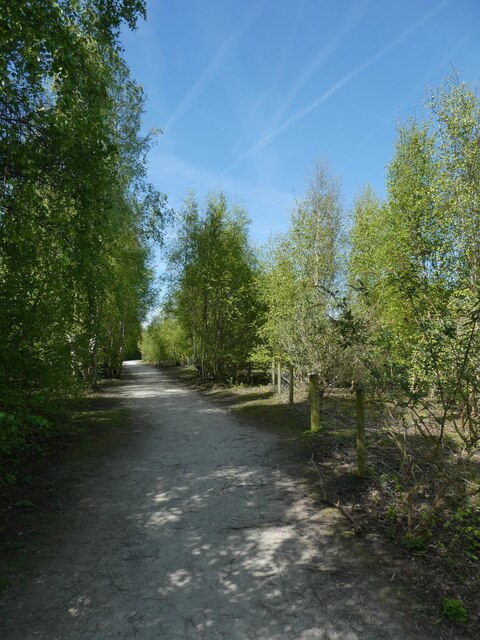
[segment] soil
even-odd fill
[[[3,502],[2,538],[4,591],[0,605],[0,637],[4,640],[74,640],[126,638],[156,639],[255,640],[457,640],[473,636],[462,630],[430,618],[423,599],[398,577],[402,560],[375,535],[356,536],[342,512],[319,498],[318,484],[305,475],[297,437],[292,436],[289,423],[275,431],[270,417],[261,421],[186,385],[167,372],[132,362],[126,363],[124,381],[104,391],[104,401],[110,403],[110,419],[75,439],[75,443],[50,460],[49,467],[39,471],[15,504]]]

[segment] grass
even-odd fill
[[[3,477],[9,477],[9,481],[0,486],[0,592],[15,582],[26,572],[30,571],[38,555],[36,550],[38,544],[41,549],[43,531],[49,531],[52,524],[61,527],[63,520],[63,504],[69,504],[69,491],[75,480],[74,471],[72,477],[59,479],[58,469],[62,466],[74,470],[78,461],[110,456],[119,440],[119,432],[123,432],[129,421],[129,410],[118,407],[117,400],[111,398],[103,390],[82,400],[69,403],[55,417],[58,426],[47,439],[43,439],[41,450],[25,452],[10,458],[3,456]],[[103,388],[108,391],[109,385]]]
[[[262,426],[265,428],[277,431],[289,432],[294,431],[299,432],[300,429],[296,415],[283,405],[278,404],[275,397],[260,397],[257,399],[250,399],[246,400],[242,395],[238,404],[231,407],[232,412],[241,418]]]

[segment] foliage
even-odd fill
[[[370,376],[371,386],[389,401],[388,429],[390,434],[402,452],[405,508],[410,533],[431,529],[437,514],[453,505],[467,504],[476,490],[471,462],[480,445],[480,416],[479,319],[478,246],[474,240],[478,221],[480,105],[470,88],[453,79],[433,95],[430,101],[431,118],[422,125],[412,120],[400,128],[394,156],[388,171],[388,200],[383,205],[367,190],[357,202],[349,270],[352,295],[340,303],[340,325],[345,341],[353,350]]]
[[[442,614],[449,620],[456,622],[463,623],[467,621],[468,617],[467,611],[462,600],[455,598],[444,598],[442,602]]]
[[[264,272],[260,280],[261,291],[267,309],[266,318],[261,330],[261,335],[269,346],[273,357],[292,362],[303,376],[312,371],[319,372],[322,388],[326,388],[341,376],[342,350],[335,325],[331,322],[332,306],[332,292],[337,290],[341,283],[344,266],[344,242],[342,226],[342,205],[338,178],[333,175],[327,164],[323,162],[317,165],[311,178],[305,198],[298,202],[292,214],[291,226],[287,234],[272,240],[264,263]]]
[[[448,543],[445,550],[448,555],[451,562],[463,561],[465,558],[476,563],[480,560],[480,510],[477,505],[462,506],[456,509],[452,516],[443,523],[443,528],[447,536]]]
[[[9,429],[23,419],[28,429],[28,412],[39,395],[69,394],[96,383],[98,374],[119,375],[125,343],[138,340],[142,320],[153,297],[149,257],[153,242],[159,240],[165,213],[165,198],[150,188],[145,179],[145,155],[152,141],[139,135],[143,98],[141,89],[133,82],[122,56],[118,35],[122,22],[134,28],[138,17],[145,14],[144,0],[92,0],[88,2],[40,0],[36,2],[0,2],[0,75],[3,84],[0,99],[0,318],[0,400],[13,417]]]
[[[190,360],[192,356],[191,344],[188,339],[188,335],[182,326],[176,318],[165,315],[157,315],[143,331],[140,345],[141,351],[142,359],[151,364],[160,365],[175,365],[184,364]]]
[[[294,262],[288,236],[278,236],[271,240],[262,264],[262,269],[258,277],[258,287],[261,292],[267,311],[264,322],[260,330],[260,334],[266,346],[262,350],[263,359],[267,362],[273,358],[283,360],[288,359],[295,351],[295,302],[297,290]]]
[[[50,422],[41,416],[12,414],[1,411],[0,414],[0,453],[11,458],[23,452],[31,453],[39,451],[38,437],[48,437],[51,427]],[[35,434],[37,441],[30,443],[30,435]]]
[[[223,193],[209,195],[204,212],[200,213],[197,203],[193,197],[186,199],[179,221],[178,238],[169,255],[170,283],[169,306],[190,340],[194,363],[202,379],[213,378],[222,379],[235,378],[241,368],[250,366],[249,355],[255,345],[260,311],[260,306],[256,284],[257,264],[247,238],[247,219],[244,210],[235,206],[229,209]]]

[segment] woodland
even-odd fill
[[[480,104],[475,90],[453,75],[429,95],[424,120],[410,118],[400,126],[386,178],[386,197],[382,200],[368,184],[355,200],[352,213],[344,210],[340,179],[324,159],[315,165],[304,197],[295,203],[288,232],[273,236],[266,246],[256,247],[249,242],[247,212],[235,205],[229,206],[221,192],[211,194],[202,206],[190,195],[176,218],[177,237],[167,249],[168,262],[167,291],[160,311],[143,331],[141,343],[142,358],[151,364],[192,364],[200,381],[240,386],[268,380],[272,368],[274,385],[287,369],[297,394],[316,411],[316,428],[328,438],[329,418],[321,413],[332,397],[366,394],[370,417],[369,434],[358,450],[361,475],[372,478],[371,490],[362,497],[365,512],[374,509],[388,530],[409,549],[422,554],[433,548],[454,564],[465,560],[477,573],[480,554],[479,470],[480,418]],[[317,386],[317,399],[306,391],[313,372]],[[455,615],[464,618],[462,604],[454,601]],[[325,438],[317,447],[325,452]],[[364,430],[364,404],[360,419]]]
[[[124,359],[141,357],[153,365],[192,365],[199,379],[234,386],[268,379],[273,361],[292,370],[298,389],[306,389],[310,373],[317,374],[322,399],[335,390],[362,389],[377,412],[377,429],[398,452],[395,474],[388,478],[396,497],[384,516],[402,524],[402,533],[417,550],[441,523],[455,523],[457,540],[469,562],[478,563],[480,552],[479,480],[480,408],[480,104],[476,91],[454,75],[429,95],[425,119],[410,119],[400,126],[386,177],[386,198],[381,198],[367,185],[357,197],[350,213],[344,207],[340,179],[325,159],[315,165],[304,196],[296,201],[288,232],[273,236],[266,246],[254,246],[249,239],[249,213],[217,191],[200,203],[193,193],[174,217],[164,195],[148,183],[145,158],[157,132],[141,135],[143,95],[123,59],[119,36],[122,22],[133,28],[146,9],[143,0],[39,1],[32,3],[0,1],[0,176],[0,453],[2,462],[37,452],[40,442],[56,432],[55,414],[64,401],[87,394],[102,378],[120,376]],[[161,248],[169,264],[160,312],[145,322],[157,299],[151,256]],[[173,216],[174,239],[164,247],[164,228]],[[0,473],[2,485],[16,480],[10,473]],[[454,615],[464,617],[460,605],[453,603]]]
[[[123,359],[136,353],[141,324],[154,297],[150,257],[153,247],[161,243],[167,199],[146,182],[146,154],[155,134],[145,137],[140,134],[143,95],[126,66],[119,41],[119,31],[122,21],[134,29],[137,18],[144,15],[144,2],[135,0],[81,2],[40,0],[34,3],[0,2],[0,74],[2,85],[0,96],[0,157],[1,169],[0,202],[0,337],[2,356],[0,362],[0,451],[11,456],[36,447],[35,440],[55,429],[50,417],[63,399],[81,394],[96,385],[100,376],[119,376]]]

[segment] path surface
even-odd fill
[[[304,483],[288,471],[277,437],[240,423],[199,393],[180,387],[161,371],[135,363],[126,364],[126,380],[115,392],[133,414],[127,438],[123,431],[110,456],[75,471],[76,481],[72,501],[61,528],[52,533],[49,544],[27,582],[8,591],[0,611],[0,637],[4,640],[111,640],[115,639],[168,640],[184,639],[221,640],[423,640],[428,636],[415,630],[388,584],[364,566],[353,543],[341,539],[330,519],[313,504]]]

